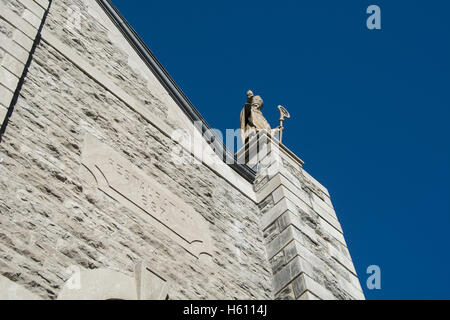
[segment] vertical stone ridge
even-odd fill
[[[25,79],[35,51],[40,39],[40,35],[44,25],[53,0],[48,0],[47,8],[43,9],[38,3],[30,0],[6,0],[7,5],[2,4],[0,8],[1,19],[13,30],[6,37],[2,35],[1,47],[5,52],[5,57],[1,59],[0,76],[0,87],[2,87],[2,95],[6,97],[0,104],[0,120],[2,123],[0,130],[0,144],[7,125],[9,117],[12,115]]]
[[[264,155],[258,155],[258,171],[254,186],[260,210],[260,223],[266,243],[266,250],[273,274],[273,292],[276,299],[305,300],[365,299],[344,238],[342,229],[335,212],[327,189],[310,176],[302,167],[304,162],[297,162],[291,157],[275,142],[268,138],[269,147]]]

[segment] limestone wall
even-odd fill
[[[271,268],[267,259],[263,234],[259,224],[259,211],[251,185],[224,164],[213,166],[191,164],[177,165],[172,162],[171,153],[176,144],[170,137],[170,132],[178,127],[187,128],[192,125],[151,73],[93,0],[78,1],[59,0],[53,2],[16,105],[0,145],[0,274],[44,299],[55,299],[69,276],[67,268],[77,266],[87,269],[110,269],[132,277],[136,263],[143,261],[170,284],[169,296],[173,298],[208,299],[236,298],[265,299],[273,297]],[[183,222],[172,216],[157,215],[151,208],[155,204],[142,194],[136,194],[132,188],[123,190],[123,180],[135,185],[147,183],[158,196],[160,207],[184,206],[188,220],[202,221],[201,236],[183,232]],[[209,241],[210,261],[200,259],[184,240],[196,236]],[[90,152],[99,157],[91,168],[83,159]],[[25,1],[1,0],[0,5],[20,7]],[[87,139],[98,142],[98,150],[94,147],[86,148]],[[126,168],[120,167],[122,163],[128,163]],[[2,18],[6,11],[1,7]]]

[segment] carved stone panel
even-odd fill
[[[116,151],[88,133],[85,138],[82,154],[82,165],[91,175],[90,179],[101,191],[138,214],[145,214],[146,219],[159,230],[163,232],[180,245],[188,252],[198,258],[211,258],[212,246],[208,223],[195,209],[136,166]]]

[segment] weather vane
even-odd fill
[[[264,105],[263,99],[259,96],[254,96],[253,92],[249,90],[247,93],[247,101],[244,107],[241,112],[240,118],[241,130],[241,138],[244,145],[247,143],[250,136],[257,134],[260,131],[265,130],[269,135],[274,136],[279,131],[279,139],[281,144],[282,142],[284,127],[284,123],[285,119],[289,119],[290,115],[288,111],[282,106],[278,106],[278,110],[280,111],[280,126],[272,130],[268,122],[263,115],[261,111]]]

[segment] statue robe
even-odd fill
[[[241,128],[241,138],[244,145],[247,139],[253,134],[255,134],[261,130],[266,130],[268,134],[271,134],[271,128],[269,124],[263,115],[260,109],[260,105],[247,103],[244,107],[241,112],[240,118]]]

